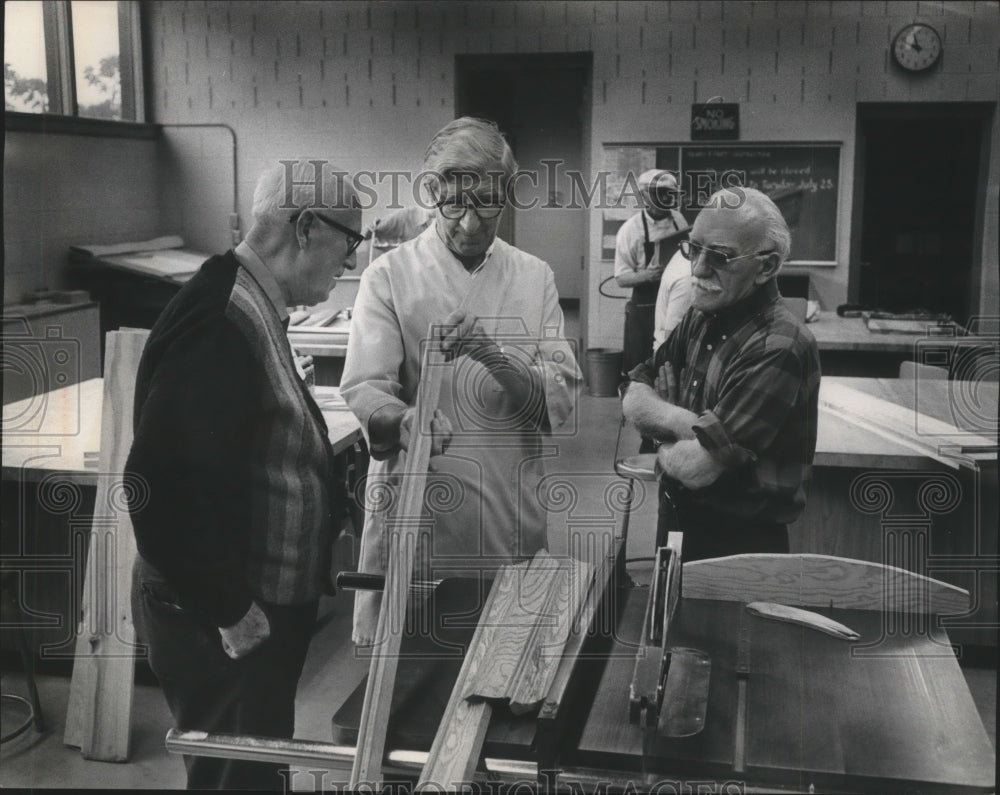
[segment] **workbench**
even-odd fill
[[[3,568],[21,571],[24,608],[32,617],[37,641],[47,646],[46,656],[71,659],[75,642],[75,616],[82,590],[86,548],[92,525],[96,487],[101,476],[96,455],[100,447],[104,379],[95,378],[4,406],[2,464],[3,498]],[[353,449],[362,439],[360,424],[339,395],[337,387],[316,387],[316,399],[328,426],[330,442],[336,455],[353,455]],[[363,468],[366,462],[357,460],[354,465]]]
[[[953,468],[905,444],[875,434],[820,407],[813,471],[803,515],[789,527],[790,551],[818,553],[896,565],[963,587],[975,596],[973,612],[968,617],[947,619],[953,641],[996,647],[998,622],[997,587],[998,472],[996,451],[967,455],[974,465]],[[969,419],[973,399],[978,426],[964,428],[982,433],[996,427],[998,388],[996,381],[971,384],[949,381],[832,377],[822,376],[820,399],[834,386],[848,387],[863,395],[887,401],[912,413],[914,430],[919,430],[921,415],[962,426],[961,418]]]
[[[71,252],[71,279],[75,285],[87,289],[100,304],[101,324],[101,341],[107,332],[123,327],[151,328],[163,309],[210,255],[182,248],[137,252],[112,256],[85,256]],[[323,328],[289,327],[290,344],[300,353],[314,357],[316,385],[339,386],[347,344],[350,320],[339,320]],[[339,289],[324,302],[313,309],[319,311],[328,306],[350,306],[357,291],[359,277],[347,273],[338,279]]]
[[[997,337],[955,336],[891,332],[883,333],[870,331],[862,317],[840,317],[835,312],[821,311],[817,320],[806,325],[817,341],[824,376],[893,377],[898,376],[900,363],[904,361],[922,361],[929,346],[937,349],[968,350],[979,348],[996,350]]]
[[[651,736],[629,720],[629,691],[648,588],[611,585],[600,615],[616,617],[611,624],[594,627],[576,665],[564,698],[557,703],[545,702],[538,714],[515,716],[505,707],[495,706],[483,749],[485,767],[503,780],[539,781],[593,791],[602,784],[666,792],[697,791],[694,785],[778,789],[875,792],[939,788],[965,792],[992,791],[995,755],[944,631],[884,637],[885,613],[855,609],[818,609],[861,633],[854,644],[802,627],[746,615],[741,602],[683,599],[669,637],[670,646],[688,646],[708,652],[712,663],[706,726],[700,734],[677,740]],[[471,581],[444,580],[428,606],[423,626],[415,620],[404,637],[388,732],[387,751],[394,759],[419,758],[431,745],[486,593]],[[332,742],[349,746],[356,743],[364,683],[335,711]],[[738,645],[745,646],[748,661],[743,712],[738,715]]]

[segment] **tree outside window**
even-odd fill
[[[110,0],[9,0],[4,6],[4,66],[5,110],[24,113],[82,117],[95,119],[142,121],[143,113],[139,24],[140,18],[139,5],[132,0],[117,3]]]
[[[48,112],[47,70],[44,44],[42,3],[38,2],[24,2],[19,0],[5,3],[4,12],[4,70],[5,110],[38,113]]]

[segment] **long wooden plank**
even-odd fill
[[[100,470],[86,572],[82,620],[79,627],[64,738],[65,744],[80,747],[84,758],[106,761],[127,761],[129,749],[135,646],[135,634],[130,605],[131,571],[136,552],[134,536],[126,501],[126,493],[141,488],[141,484],[125,482],[122,474],[133,436],[131,420],[137,368],[149,331],[131,329],[107,334],[100,454]]]
[[[425,486],[432,441],[430,423],[439,400],[445,358],[434,338],[435,324],[431,324],[422,354],[421,373],[415,405],[415,419],[403,472],[400,502],[389,525],[387,542],[388,560],[385,590],[382,597],[359,731],[357,750],[350,778],[350,789],[355,790],[364,785],[379,786],[382,776],[382,763],[407,601],[420,527]]]
[[[419,783],[437,790],[454,790],[472,779],[491,716],[490,700],[510,699],[512,712],[523,713],[537,705],[549,691],[575,620],[584,604],[593,579],[594,566],[568,558],[557,558],[542,550],[531,561],[503,567],[489,595],[436,735]]]
[[[952,468],[957,468],[960,464],[973,465],[972,460],[966,460],[960,455],[941,455],[941,446],[960,450],[963,446],[986,446],[995,444],[995,440],[964,432],[951,424],[871,395],[863,393],[843,384],[833,382],[823,385],[820,396],[820,406],[826,412],[851,422],[888,440],[900,444]]]
[[[527,563],[503,568],[494,582],[474,633],[420,777],[417,788],[426,787],[428,791],[452,791],[472,778],[492,715],[492,706],[485,700],[471,701],[463,697],[465,683],[474,676],[490,652],[488,644],[482,642],[496,603],[505,602],[516,589],[517,573],[525,570]]]
[[[757,601],[776,602],[790,605],[935,614],[965,614],[970,608],[969,591],[903,569],[882,564],[824,555],[806,554],[745,554],[685,563],[683,569],[682,598],[710,599],[743,602]]]

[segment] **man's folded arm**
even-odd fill
[[[625,417],[635,425],[642,435],[659,440],[673,440],[694,439],[692,427],[698,418],[696,414],[680,406],[673,404],[662,398],[652,386],[640,381],[633,381],[628,386],[623,398],[622,409]]]
[[[687,439],[672,443],[667,443],[660,446],[657,453],[657,466],[662,473],[692,490],[702,489],[714,483],[728,468],[720,458],[707,450],[697,439]]]

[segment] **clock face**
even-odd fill
[[[936,30],[928,24],[916,23],[904,27],[895,37],[892,48],[893,57],[900,66],[909,71],[923,71],[933,66],[938,60],[942,51],[941,39]]]

